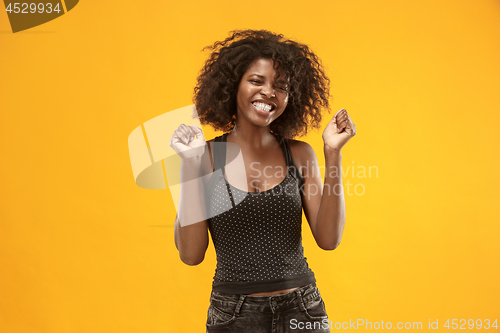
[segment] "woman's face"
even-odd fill
[[[288,99],[288,88],[283,70],[279,67],[280,76],[275,83],[275,78],[276,72],[273,67],[273,62],[271,59],[261,58],[252,62],[247,70],[243,75],[238,88],[237,99],[237,118],[242,117],[253,124],[259,126],[268,126],[283,113],[287,105]]]

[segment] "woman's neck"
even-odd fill
[[[233,130],[229,133],[228,138],[230,137],[232,139],[229,141],[239,144],[243,144],[246,146],[258,149],[267,146],[276,140],[274,135],[270,132],[269,127],[245,126],[235,124]]]

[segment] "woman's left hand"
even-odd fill
[[[325,145],[325,149],[330,150],[336,151],[340,152],[341,148],[356,134],[356,127],[347,113],[346,109],[340,109],[333,117],[331,121],[327,125],[323,133],[322,137]]]

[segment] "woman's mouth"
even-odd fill
[[[270,112],[274,110],[274,106],[273,105],[261,102],[252,102],[252,103],[258,110],[266,112]]]

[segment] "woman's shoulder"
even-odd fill
[[[288,144],[295,164],[300,171],[302,168],[306,168],[311,165],[317,160],[316,155],[314,150],[310,144],[304,141],[292,139],[287,139]]]
[[[309,155],[314,152],[314,150],[310,144],[304,141],[292,139],[287,139],[288,144],[290,148],[290,149],[294,155],[297,154],[297,156],[305,156]]]

